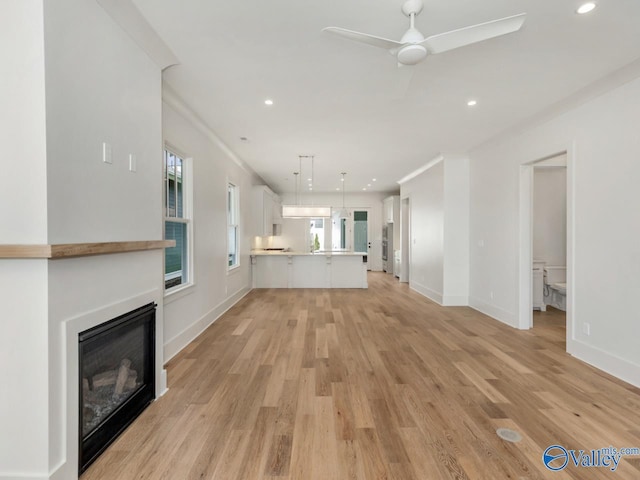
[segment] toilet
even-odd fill
[[[566,266],[561,266],[545,265],[544,270],[544,301],[545,305],[554,307],[563,311],[566,311]]]

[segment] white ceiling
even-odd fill
[[[640,3],[636,0],[603,0],[590,15],[575,15],[580,0],[425,0],[425,7],[415,23],[425,36],[523,12],[528,16],[522,31],[431,57],[416,66],[397,69],[395,58],[383,50],[321,33],[322,27],[337,26],[398,40],[409,25],[401,12],[402,0],[328,0],[317,2],[301,0],[245,0],[240,2],[203,0],[133,0],[140,10],[181,62],[165,71],[164,79],[240,158],[249,164],[276,192],[294,192],[293,171],[298,171],[298,154],[315,154],[315,191],[333,191],[340,186],[340,172],[347,171],[346,191],[361,191],[374,177],[378,180],[367,190],[388,191],[399,189],[396,181],[441,153],[463,153],[594,81],[640,57]],[[465,102],[473,97],[479,104],[470,109]],[[263,104],[268,97],[274,100],[273,107]]]

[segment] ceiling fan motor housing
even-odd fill
[[[418,63],[424,59],[427,55],[427,51],[425,47],[421,45],[414,44],[410,44],[403,47],[399,50],[397,54],[397,58],[398,62],[404,65],[414,65]]]
[[[418,15],[423,9],[423,4],[422,0],[407,0],[402,7],[402,13],[408,17],[412,14]]]

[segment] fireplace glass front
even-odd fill
[[[155,396],[155,304],[151,303],[79,334],[79,386],[80,394],[79,429],[80,447],[79,470],[81,474],[97,457],[146,407]]]

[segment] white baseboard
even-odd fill
[[[509,312],[493,305],[484,302],[474,297],[469,297],[468,306],[503,323],[504,323],[514,328],[518,328],[518,321],[517,316],[514,312]]]
[[[443,305],[443,298],[442,293],[433,290],[419,283],[414,281],[409,281],[409,288],[424,296],[435,302],[440,305]]]
[[[573,356],[601,370],[635,386],[640,388],[640,366],[634,363],[592,346],[578,340],[569,340],[567,344],[567,352]]]
[[[69,474],[68,470],[69,470],[66,460],[46,474],[24,473],[15,473],[9,474],[0,472],[0,480],[70,480],[72,477],[77,478],[77,464],[75,467],[74,474]]]
[[[178,353],[228,310],[251,291],[251,287],[245,287],[229,297],[225,300],[216,306],[176,336],[164,344],[164,362],[167,362]]]
[[[77,464],[71,465],[67,459],[64,459],[59,465],[54,468],[47,474],[36,474],[16,473],[12,474],[0,473],[0,480],[70,480],[78,478],[77,469]]]
[[[469,298],[470,297],[466,296],[444,295],[442,303],[443,306],[469,306]]]
[[[14,473],[16,474],[0,473],[0,480],[49,480],[50,476],[45,474],[45,475],[24,474]]]
[[[156,399],[161,397],[164,395],[168,392],[167,381],[167,370],[163,368],[160,373],[160,383],[159,388],[156,389],[157,392]]]

